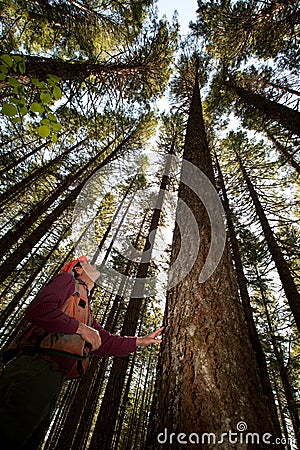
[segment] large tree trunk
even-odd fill
[[[25,84],[29,82],[31,78],[36,78],[40,80],[45,80],[48,75],[54,75],[58,77],[63,81],[81,81],[91,79],[102,79],[107,77],[107,75],[117,74],[121,75],[134,76],[138,74],[142,74],[147,72],[147,64],[138,63],[107,63],[103,64],[87,61],[66,61],[50,58],[29,55],[25,55],[25,74],[19,75],[12,73],[11,75],[21,83]],[[6,87],[8,85],[6,81],[0,81],[0,88]]]
[[[229,80],[224,80],[224,85],[228,88],[238,96],[242,99],[246,106],[253,106],[263,115],[268,119],[274,120],[280,124],[286,129],[299,136],[300,136],[300,113],[284,105],[268,99],[259,94],[253,92],[245,89],[243,87],[239,86],[231,79]]]
[[[238,284],[243,308],[247,324],[249,336],[256,359],[260,375],[262,385],[265,395],[268,399],[272,416],[272,421],[276,427],[276,431],[278,436],[280,435],[281,431],[276,408],[275,401],[269,376],[266,358],[262,346],[253,316],[250,297],[248,292],[247,281],[244,271],[241,256],[238,242],[232,218],[232,215],[223,176],[218,160],[216,155],[216,163],[218,171],[218,177],[223,197],[223,203],[226,215],[229,237],[234,260]]]
[[[283,255],[274,235],[254,187],[246,170],[242,162],[240,155],[236,152],[236,154],[240,167],[242,173],[247,186],[262,228],[268,247],[276,267],[278,273],[287,299],[295,320],[296,325],[300,333],[300,294],[294,281],[287,263],[285,260]]]
[[[183,448],[195,448],[195,443],[199,443],[202,449],[233,449],[228,437],[224,437],[221,445],[222,434],[230,431],[239,435],[242,428],[247,428],[243,443],[235,448],[269,449],[271,447],[261,442],[254,445],[246,444],[245,439],[246,432],[262,434],[269,433],[275,434],[268,403],[264,395],[253,350],[250,343],[244,316],[239,300],[232,262],[227,245],[218,267],[204,283],[199,283],[199,276],[205,263],[210,245],[210,221],[203,204],[186,184],[180,183],[179,199],[185,202],[196,219],[200,235],[200,249],[193,267],[185,278],[169,291],[167,298],[166,317],[166,330],[163,341],[153,418],[150,428],[150,436],[147,448],[182,448],[182,442],[186,443]],[[201,170],[213,181],[213,172],[211,158],[208,147],[202,113],[199,85],[196,78],[188,121],[184,149],[184,159]],[[175,228],[171,261],[175,261],[180,248],[179,228]],[[195,239],[190,230],[180,230],[189,238],[191,247],[195,245]],[[181,260],[182,265],[188,264],[189,254]],[[202,433],[215,433],[209,436]],[[177,207],[177,215],[181,212]],[[195,183],[200,177],[195,177]]]

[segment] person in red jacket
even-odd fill
[[[6,366],[0,378],[0,429],[1,449],[18,449],[25,448],[36,429],[39,435],[43,435],[49,423],[49,418],[60,390],[65,379],[82,376],[87,369],[90,353],[99,357],[119,356],[123,357],[137,350],[138,346],[144,347],[162,342],[158,337],[162,331],[163,327],[144,337],[114,335],[105,330],[93,317],[91,309],[91,292],[100,274],[94,265],[89,264],[87,258],[83,256],[66,264],[61,272],[53,277],[51,281],[40,291],[28,307],[25,314],[31,325],[18,341],[13,344],[11,350],[17,354]]]

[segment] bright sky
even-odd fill
[[[197,0],[157,0],[157,6],[159,10],[159,17],[161,17],[165,14],[169,22],[171,21],[175,10],[177,10],[178,14],[178,20],[180,24],[180,34],[182,35],[188,33],[188,25],[190,21],[195,21],[196,17],[197,4]]]

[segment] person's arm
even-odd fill
[[[33,324],[41,327],[50,332],[58,332],[66,334],[71,334],[76,333],[79,325],[79,321],[63,313],[60,308],[63,304],[75,291],[75,280],[72,274],[68,273],[59,273],[40,291],[28,307],[25,313],[27,319]]]
[[[95,355],[103,357],[116,356],[126,356],[130,353],[136,351],[138,346],[144,347],[149,345],[161,343],[161,339],[157,339],[157,336],[162,333],[163,327],[146,336],[142,337],[128,336],[121,336],[115,335],[110,333],[101,326],[94,320],[92,326],[99,331],[102,343],[100,347],[94,352]]]
[[[137,348],[136,341],[136,337],[130,336],[131,337],[115,335],[110,333],[106,330],[94,319],[92,327],[98,331],[101,339],[101,344],[99,348],[93,352],[96,355],[101,357],[118,356],[127,356],[130,352],[135,352]]]

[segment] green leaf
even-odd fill
[[[23,58],[22,57],[17,55],[13,55],[13,59],[16,63],[17,62],[23,61]]]
[[[48,115],[48,119],[52,122],[57,122],[57,118],[56,117],[53,113],[49,113]]]
[[[44,125],[43,125],[38,128],[38,134],[42,137],[48,137],[50,133],[50,128],[48,126]]]
[[[25,97],[26,97],[26,95],[24,91],[24,87],[20,84],[19,86],[15,87],[14,86],[13,93],[14,93],[20,96]]]
[[[53,92],[54,98],[58,100],[59,99],[62,97],[62,93],[60,88],[57,86],[55,86],[53,90]]]
[[[5,115],[9,117],[12,117],[18,114],[18,112],[15,106],[11,104],[5,103],[2,108],[2,113]]]
[[[2,72],[0,72],[0,81],[2,81],[6,79],[6,73]]]
[[[39,80],[35,78],[34,77],[31,81],[34,86],[35,84],[35,86],[40,88],[44,87],[45,83],[39,81]]]
[[[40,98],[43,104],[47,104],[51,102],[52,99],[50,94],[48,93],[41,93],[40,96]]]
[[[7,74],[8,70],[8,67],[2,64],[0,66],[0,71],[6,74]]]
[[[18,68],[21,74],[25,74],[25,63],[23,59],[22,61],[18,63]]]
[[[11,119],[13,123],[17,123],[21,122],[21,121],[20,117],[14,117]]]
[[[56,143],[58,139],[57,135],[53,134],[51,136],[51,141],[54,143]]]
[[[35,112],[36,113],[42,114],[44,112],[44,108],[42,104],[37,102],[33,102],[31,106],[30,107],[31,111]]]
[[[22,116],[26,115],[28,112],[28,110],[26,106],[23,106],[19,107],[20,112]]]
[[[53,130],[58,131],[60,131],[62,129],[62,125],[58,122],[53,123],[52,121],[52,125],[51,123]]]
[[[5,65],[9,66],[7,67],[12,67],[13,65],[13,61],[11,57],[9,55],[5,54],[0,56],[2,57],[1,58]]]
[[[10,77],[8,79],[9,84],[13,87],[17,87],[21,86],[20,82],[14,78]]]
[[[11,97],[10,99],[9,97],[9,101],[14,104],[17,105],[19,105],[21,101],[19,100],[21,99]]]
[[[12,103],[16,105],[21,108],[24,108],[26,105],[26,99],[22,97],[20,98],[18,98],[10,97],[9,99],[10,103]]]
[[[46,126],[50,125],[50,121],[48,119],[44,119],[42,120],[41,121],[42,126],[43,125],[48,125]]]
[[[54,87],[60,80],[61,79],[53,75],[48,75],[47,78],[47,80],[50,85],[50,86]]]

